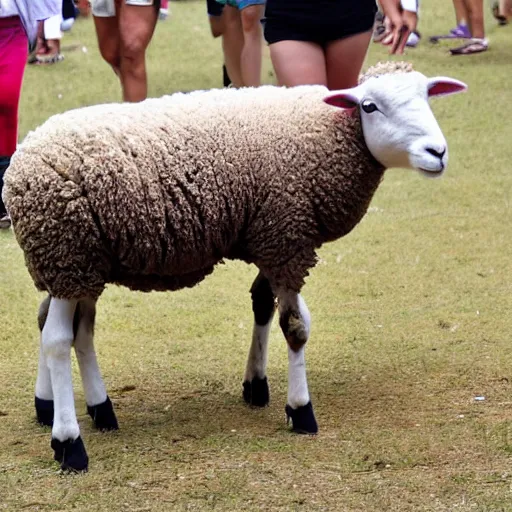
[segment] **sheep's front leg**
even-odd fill
[[[299,294],[286,290],[279,290],[278,295],[280,325],[288,344],[289,377],[288,390],[288,401],[285,409],[288,419],[292,419],[292,426],[294,431],[299,433],[316,434],[318,430],[317,424],[310,399],[306,375],[305,358],[305,345],[309,337],[310,325],[310,314],[305,302]]]
[[[250,405],[263,407],[269,404],[269,390],[266,373],[268,346],[268,341],[271,324],[275,310],[275,297],[270,285],[269,281],[261,272],[256,278],[251,288],[252,304],[254,316],[254,322],[251,347],[248,358],[243,386],[243,396],[245,401]]]
[[[93,343],[94,333],[95,311],[95,301],[91,299],[83,299],[78,303],[75,315],[75,322],[77,323],[74,346],[80,370],[87,407],[88,413],[94,421],[94,426],[100,430],[118,430],[118,423],[113,408],[112,404],[107,394],[99,368]]]
[[[47,317],[42,330],[42,352],[49,370],[55,410],[54,414],[51,445],[54,451],[54,459],[60,462],[62,470],[86,471],[88,464],[88,458],[81,438],[74,405],[71,364],[71,348],[74,336],[73,329],[73,321],[77,300],[64,300],[51,297]]]

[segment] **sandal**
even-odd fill
[[[57,54],[49,55],[36,55],[32,60],[28,60],[30,64],[41,65],[45,65],[54,64],[60,62],[64,59],[64,55],[60,53],[55,53]]]
[[[450,50],[451,55],[467,55],[479,53],[483,52],[488,50],[488,43],[486,39],[472,39],[471,41],[462,46]]]

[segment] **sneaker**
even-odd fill
[[[164,21],[171,15],[170,9],[166,8],[160,8],[159,10],[159,14],[158,16],[159,20]]]
[[[6,214],[0,217],[0,229],[9,229],[11,226],[11,220],[8,214]]]
[[[421,38],[420,32],[414,31],[409,35],[406,45],[408,47],[415,48],[418,44]]]

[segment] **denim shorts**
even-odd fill
[[[237,7],[240,11],[241,10],[247,7],[255,5],[264,5],[266,4],[266,0],[215,0],[219,3],[223,5],[229,5],[233,7]]]
[[[116,16],[116,6],[115,8],[116,0],[91,0],[92,14],[97,17],[112,17]],[[160,0],[122,0],[126,5],[145,6],[152,6],[159,7],[160,3]]]

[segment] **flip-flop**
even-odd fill
[[[54,64],[60,62],[64,59],[64,55],[60,53],[57,53],[49,56],[43,55],[36,55],[36,59],[33,61],[28,63],[38,65],[47,65]]]
[[[467,55],[479,53],[483,52],[488,50],[488,44],[486,41],[476,40],[472,40],[464,45],[450,50],[451,55]]]

